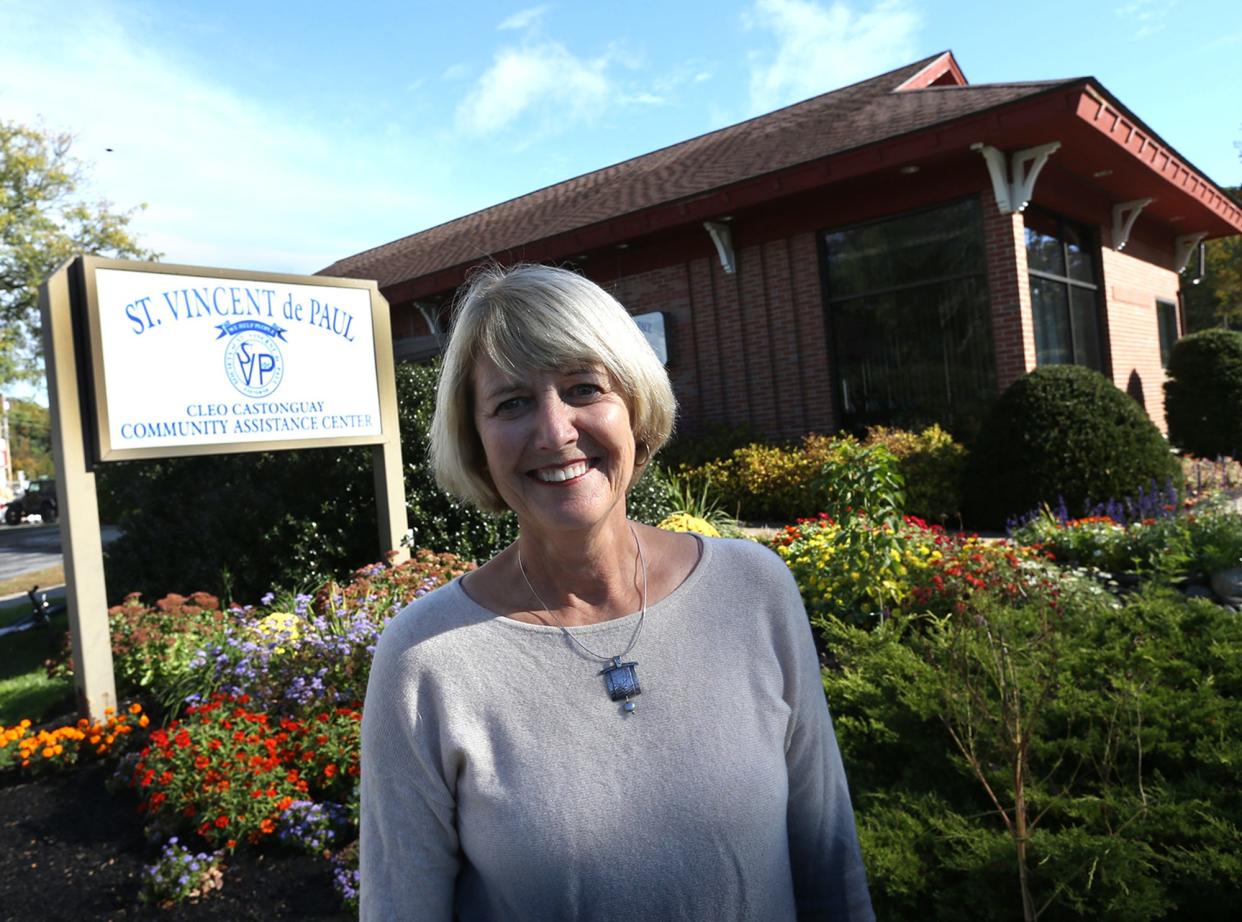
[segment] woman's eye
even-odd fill
[[[602,389],[598,384],[585,382],[573,385],[570,389],[570,393],[571,397],[581,400],[590,398],[602,393]]]
[[[496,415],[510,415],[520,410],[524,404],[526,398],[520,397],[513,397],[503,401],[496,406],[495,411]]]

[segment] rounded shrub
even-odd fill
[[[1242,332],[1214,329],[1185,336],[1175,344],[1170,355],[1168,369],[1169,380],[1165,384],[1165,408],[1170,440],[1183,450],[1202,457],[1237,456],[1242,450]]]
[[[967,516],[976,527],[1000,527],[1011,517],[1063,500],[1071,515],[1083,515],[1092,503],[1129,497],[1171,483],[1180,490],[1184,481],[1180,465],[1162,435],[1136,402],[1099,373],[1081,366],[1060,365],[1040,368],[1018,379],[996,401],[984,422],[970,458],[965,496]]]

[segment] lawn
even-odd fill
[[[44,668],[44,660],[59,657],[61,641],[68,628],[67,614],[62,613],[53,617],[49,626],[0,637],[0,725],[9,726],[24,718],[38,722],[50,716],[71,711],[73,706],[73,689],[71,679],[50,679]],[[7,625],[31,612],[29,602],[24,597],[0,604],[0,627]],[[52,598],[63,597],[62,591],[50,593]]]

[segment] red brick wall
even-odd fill
[[[736,249],[736,272],[725,273],[716,255],[628,275],[606,284],[631,313],[665,311],[669,353],[669,371],[680,406],[679,425],[690,431],[709,424],[747,425],[772,436],[795,437],[809,431],[829,431],[834,428],[833,380],[829,364],[815,235],[809,231]]]
[[[1166,430],[1163,399],[1164,372],[1160,360],[1157,299],[1178,304],[1179,277],[1172,267],[1173,256],[1171,251],[1132,237],[1125,250],[1119,252],[1108,246],[1107,228],[1101,228],[1101,256],[1112,378],[1115,384],[1136,398],[1161,430]]]
[[[987,274],[996,364],[997,393],[1003,392],[1014,380],[1035,367],[1036,359],[1031,301],[1026,257],[1024,222],[1021,214],[1001,215],[990,188],[982,196],[983,223],[987,266]]]

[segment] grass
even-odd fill
[[[53,617],[49,626],[0,637],[0,726],[10,726],[25,718],[38,722],[52,715],[73,709],[73,685],[71,679],[49,679],[43,665],[45,659],[58,655],[61,640],[68,628],[67,614],[62,613]],[[0,605],[0,625],[6,625],[30,612],[29,602],[23,598]]]
[[[63,565],[56,566],[0,580],[0,598],[9,595],[19,592],[25,592],[32,586],[38,585],[43,587],[64,585],[65,579]],[[0,613],[0,623],[7,623],[7,619]]]

